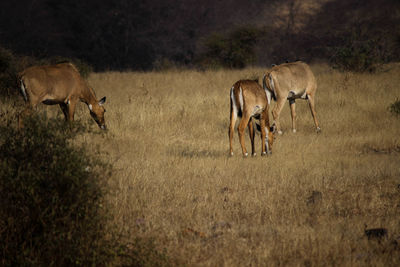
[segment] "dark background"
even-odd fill
[[[336,64],[354,64],[363,71],[371,63],[383,63],[400,60],[400,0],[394,0],[330,0],[299,1],[289,0],[254,0],[250,1],[238,0],[217,1],[213,0],[57,0],[1,0],[0,5],[0,46],[20,55],[42,58],[57,56],[80,59],[92,65],[95,70],[147,70],[172,66],[199,67],[243,67],[247,65],[266,65],[299,59],[307,61],[323,60]],[[304,7],[304,3],[309,3],[311,7]],[[313,9],[313,4],[318,7]]]

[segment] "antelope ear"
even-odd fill
[[[98,102],[100,106],[104,104],[106,100],[106,97],[105,96]]]
[[[92,105],[90,103],[88,106],[90,111],[92,111]]]

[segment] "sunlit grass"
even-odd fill
[[[106,135],[85,134],[79,141],[87,142],[87,146],[101,146],[105,158],[115,169],[109,184],[117,193],[108,199],[113,208],[114,223],[133,240],[137,237],[154,238],[156,245],[181,263],[191,266],[296,265],[359,265],[399,265],[400,205],[400,119],[391,114],[388,107],[400,97],[398,88],[400,71],[397,67],[374,74],[354,74],[337,72],[324,65],[311,65],[318,82],[316,97],[317,114],[322,130],[321,134],[316,134],[307,101],[297,100],[297,134],[290,133],[290,111],[287,103],[282,112],[281,123],[285,134],[276,138],[272,155],[267,157],[242,158],[236,132],[234,143],[234,156],[228,158],[229,90],[236,80],[263,76],[263,68],[198,72],[189,70],[144,73],[136,72],[112,72],[92,74],[89,79],[98,97],[107,96],[106,120],[109,130]],[[381,241],[367,239],[364,232],[366,224],[368,228],[381,227],[388,229],[388,235]],[[81,105],[75,118],[89,121],[87,108]],[[260,138],[256,135],[256,149],[259,156]],[[245,144],[250,148],[249,137]]]

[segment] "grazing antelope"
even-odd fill
[[[76,105],[79,100],[87,104],[91,115],[101,129],[106,129],[104,114],[105,110],[103,105],[107,97],[104,97],[98,101],[92,88],[89,87],[85,81],[80,75],[76,67],[70,63],[61,63],[61,64],[42,66],[34,66],[26,69],[19,74],[21,85],[21,90],[26,103],[26,107],[22,114],[30,113],[40,102],[49,105],[58,104],[63,112],[66,121],[72,122],[74,119],[74,114]]]
[[[274,66],[264,74],[263,81],[263,86],[267,94],[269,105],[272,98],[277,102],[272,111],[273,118],[275,121],[278,133],[282,134],[279,120],[279,116],[286,100],[289,100],[292,120],[292,129],[295,134],[296,128],[295,121],[296,117],[295,108],[295,100],[300,98],[308,100],[309,105],[314,121],[317,132],[321,131],[316,117],[315,106],[315,95],[317,87],[316,80],[310,68],[306,63],[299,61],[295,62],[289,63]]]
[[[252,116],[260,121],[262,148],[262,155],[270,154],[272,150],[272,146],[274,139],[273,129],[269,126],[269,117],[268,113],[269,105],[267,100],[266,93],[256,81],[248,80],[240,80],[234,84],[230,91],[230,122],[229,131],[230,151],[230,155],[233,155],[233,151],[232,142],[235,124],[237,117],[241,117],[238,129],[239,140],[241,145],[243,156],[248,156],[244,140],[244,131],[247,125],[248,128],[252,147],[252,156],[256,156],[254,144],[254,130],[252,120]]]

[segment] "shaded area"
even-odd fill
[[[81,59],[94,66],[96,70],[123,70],[128,69],[145,70],[155,68],[163,68],[178,65],[191,66],[204,64],[215,58],[215,52],[222,57],[222,66],[241,67],[250,64],[267,65],[300,59],[308,61],[315,60],[326,60],[341,68],[359,71],[369,70],[372,64],[400,60],[399,10],[400,2],[395,0],[372,1],[319,0],[309,1],[288,0],[282,1],[252,1],[232,0],[228,1],[140,0],[129,1],[121,0],[84,1],[70,0],[39,0],[35,1],[21,0],[17,2],[4,1],[0,2],[0,45],[12,50],[19,54],[40,57],[58,56]],[[244,27],[250,32],[257,32],[262,34],[239,35],[234,33]],[[217,43],[223,46],[221,51],[214,51]],[[240,45],[242,40],[248,47],[244,50]]]
[[[14,128],[11,119],[0,119],[0,266],[74,266],[78,265],[89,266],[121,265],[132,266],[152,265],[163,266],[170,265],[167,257],[155,249],[152,242],[137,239],[131,244],[122,241],[120,231],[109,226],[109,216],[105,196],[110,193],[106,183],[110,177],[112,168],[82,147],[77,147],[70,144],[71,139],[86,129],[77,123],[72,132],[65,123],[56,119],[52,120],[40,115],[24,120],[24,128],[18,131]]]

